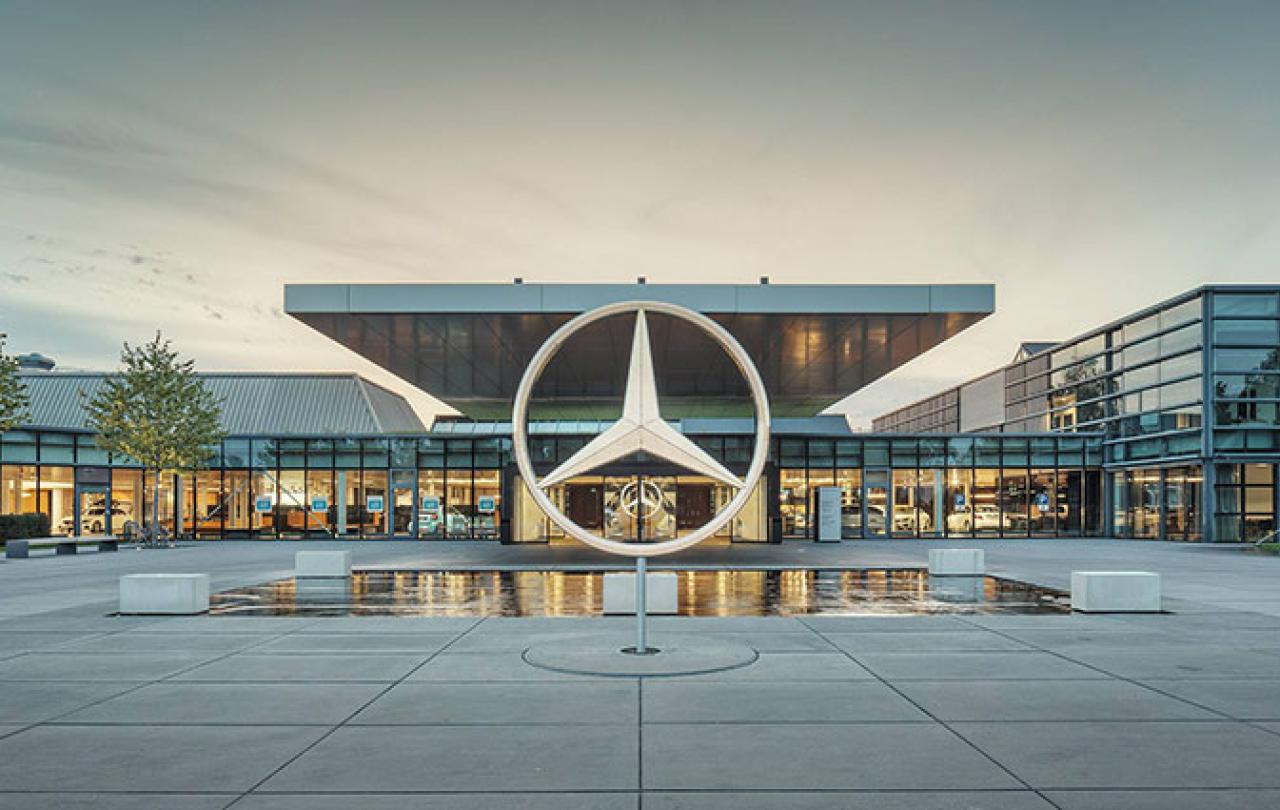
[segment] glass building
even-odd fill
[[[1231,542],[1262,539],[1275,532],[1277,507],[1276,465],[1280,458],[1280,286],[1213,286],[1196,289],[1060,344],[1046,345],[992,373],[879,418],[873,424],[877,431],[893,431],[954,404],[958,411],[950,424],[962,431],[979,422],[988,431],[1093,435],[1101,439],[1107,482],[1106,533],[1120,537]]]
[[[126,522],[148,514],[158,497],[161,523],[172,532],[195,538],[387,538],[557,543],[565,538],[531,501],[512,462],[509,424],[444,422],[428,433],[410,436],[229,438],[220,445],[209,468],[190,474],[163,476],[158,493],[150,477],[127,459],[113,459],[97,447],[92,433],[42,430],[9,431],[0,442],[0,513],[46,513],[55,534],[118,534]],[[717,539],[751,543],[816,539],[816,489],[840,487],[842,538],[1096,536],[1102,525],[1101,443],[1089,436],[881,437],[840,431],[833,420],[820,418],[776,425],[769,466],[748,506]],[[635,536],[636,520],[620,507],[629,488],[653,486],[663,506],[643,522],[646,540],[669,539],[702,526],[733,494],[723,484],[647,461],[618,464],[552,487],[550,498],[579,524],[614,539]],[[708,452],[736,474],[745,472],[753,441],[748,424],[698,425],[693,419],[683,427]],[[597,430],[596,424],[535,423],[530,443],[536,469],[547,470],[582,446]]]
[[[82,405],[104,375],[31,370],[23,376],[33,396],[32,423],[0,437],[0,512],[47,513],[55,533],[115,533],[157,504],[169,529],[195,538],[391,538],[557,544],[566,540],[530,498],[512,459],[510,398],[528,359],[551,332],[574,314],[614,300],[668,300],[705,312],[740,339],[760,368],[775,409],[766,471],[745,508],[715,541],[749,543],[817,540],[818,490],[838,488],[843,539],[1096,536],[1218,541],[1257,539],[1274,531],[1277,507],[1276,463],[1280,461],[1280,286],[1205,286],[1060,344],[1024,344],[1008,365],[876,420],[874,433],[860,433],[819,411],[984,317],[994,309],[991,286],[761,285],[304,285],[286,288],[286,311],[426,390],[462,412],[424,427],[402,397],[352,374],[206,374],[222,404],[228,434],[207,470],[163,477],[158,492],[136,464],[104,454],[84,422]],[[615,539],[666,539],[700,527],[732,498],[726,485],[638,456],[549,487],[549,498],[581,525]],[[618,418],[632,317],[618,315],[558,354],[535,391],[529,449],[540,476],[557,466]],[[745,388],[709,340],[657,315],[650,323],[663,415],[729,470],[742,475],[751,455],[754,430]]]

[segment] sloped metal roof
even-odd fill
[[[234,436],[343,435],[362,435],[424,432],[425,427],[404,398],[353,373],[200,373],[201,377],[222,404],[224,430]],[[100,372],[52,372],[20,374],[31,396],[31,428],[89,430],[83,405],[101,389],[107,374]]]
[[[1012,361],[1016,363],[1020,361],[1052,349],[1060,344],[1056,342],[1044,341],[1025,341],[1020,343]]]

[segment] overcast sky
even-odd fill
[[[159,327],[205,369],[354,369],[412,395],[413,389],[281,313],[282,285],[292,281],[604,280],[794,282],[995,282],[997,314],[846,401],[856,425],[883,410],[1003,364],[1023,339],[1060,339],[1203,282],[1280,281],[1280,2],[742,2],[210,2],[0,2],[0,323],[13,351],[42,351],[68,367],[113,368],[122,340],[141,341]],[[433,400],[417,394],[410,399],[429,415]]]

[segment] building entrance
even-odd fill
[[[563,488],[564,512],[574,523],[588,530],[599,531],[604,528],[604,489],[602,481],[587,483],[567,483]]]
[[[109,487],[105,485],[82,485],[78,489],[77,508],[79,533],[83,536],[100,536],[112,531],[118,532],[123,528],[124,516],[118,518],[116,527],[111,525],[111,509],[109,503]],[[66,527],[65,534],[73,534],[71,527]]]

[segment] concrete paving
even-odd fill
[[[34,558],[0,564],[0,808],[430,808],[434,810],[872,808],[1029,810],[1033,808],[1268,808],[1280,805],[1280,604],[1280,560],[1227,549],[1134,541],[983,541],[991,571],[1044,585],[1064,586],[1071,568],[1154,570],[1163,574],[1171,615],[989,615],[654,618],[654,633],[728,640],[758,649],[759,661],[741,669],[686,677],[589,677],[536,669],[521,660],[526,647],[630,627],[626,618],[110,617],[119,575],[147,571],[208,571],[217,590],[288,576],[298,543],[219,543],[172,550]],[[566,548],[528,549],[475,544],[351,543],[357,566],[468,568],[478,565],[600,567],[602,557]],[[869,543],[697,549],[676,565],[831,566],[922,565],[931,543]]]

